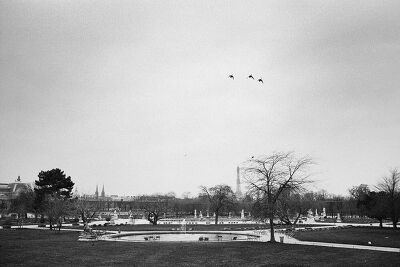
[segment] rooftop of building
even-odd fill
[[[8,183],[0,183],[0,199],[7,199],[16,197],[20,192],[27,190],[34,188],[33,187],[31,183],[26,183],[21,181],[20,176],[18,176],[18,177],[14,182]]]

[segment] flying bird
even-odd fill
[[[254,80],[254,77],[251,75],[250,75],[247,77]]]
[[[234,80],[234,76],[233,75],[229,75],[228,77]]]
[[[264,83],[262,82],[264,81],[260,78],[259,80],[258,78],[258,82]]]

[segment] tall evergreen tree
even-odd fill
[[[51,230],[54,222],[58,221],[61,228],[61,217],[66,215],[69,211],[69,201],[72,195],[72,191],[74,184],[72,181],[70,176],[66,176],[64,172],[57,168],[47,171],[41,171],[38,176],[39,180],[35,180],[35,209],[47,215],[50,223],[50,228]]]
[[[41,171],[38,175],[39,180],[35,180],[35,187],[36,199],[43,200],[46,195],[55,195],[60,198],[67,199],[71,198],[71,194],[74,184],[72,181],[70,176],[66,176],[64,172],[57,168],[47,171]]]

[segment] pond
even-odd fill
[[[253,234],[236,233],[216,232],[193,232],[189,233],[163,232],[150,232],[148,233],[127,233],[115,234],[107,237],[107,240],[123,241],[130,242],[221,242],[244,241],[259,241],[260,236]]]

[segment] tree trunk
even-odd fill
[[[86,223],[87,222],[86,217],[84,212],[81,212],[81,216],[83,223]]]
[[[216,216],[215,214],[215,225],[219,224],[218,223],[219,212],[218,214],[218,212],[215,212]]]
[[[282,222],[287,225],[292,225],[292,222],[291,222],[289,217],[286,213],[285,215],[279,216],[279,218],[281,221]]]
[[[286,225],[292,225],[292,223],[288,218],[287,220],[283,221]]]
[[[382,228],[383,228],[383,219],[379,219],[379,227]]]
[[[301,215],[301,213],[298,213],[298,214],[295,220],[294,221],[293,225],[296,225]]]
[[[23,228],[24,223],[25,219],[24,221],[25,217],[25,216],[24,214],[21,218],[20,224],[20,228]]]
[[[154,220],[153,225],[157,225],[159,216],[157,215],[159,214],[155,214],[154,216]]]
[[[271,217],[269,218],[270,224],[270,234],[271,232],[270,242],[276,242],[274,234],[274,228],[273,221],[273,217]]]
[[[150,212],[148,215],[148,221],[152,223],[153,225],[157,225],[158,217],[158,215],[154,212]]]
[[[398,217],[397,219],[395,208],[396,207],[392,206],[391,217],[393,228],[396,229],[397,227]],[[393,201],[392,204],[393,205],[394,205]]]

